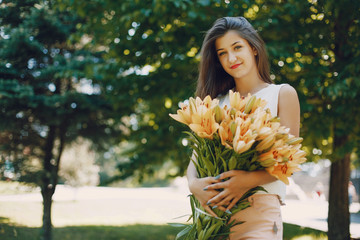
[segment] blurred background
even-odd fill
[[[287,205],[283,210],[285,225],[284,239],[338,239],[360,238],[359,196],[360,182],[360,104],[360,1],[310,0],[257,0],[253,1],[217,0],[118,0],[47,0],[0,0],[0,239],[173,239],[181,229],[166,225],[170,222],[185,222],[187,218],[173,219],[189,213],[185,172],[189,159],[190,148],[183,132],[185,127],[169,118],[168,114],[176,112],[180,102],[194,95],[201,44],[205,33],[217,18],[225,16],[245,16],[263,38],[267,46],[271,68],[271,78],[276,84],[289,83],[297,90],[301,107],[301,135],[304,139],[303,148],[308,154],[308,162],[302,166],[302,172],[295,174],[287,192]]]

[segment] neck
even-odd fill
[[[256,94],[255,93],[263,88],[267,87],[269,84],[265,82],[258,76],[256,77],[250,77],[238,79],[235,79],[235,87],[237,92],[238,92],[243,96],[247,95],[248,93],[252,94]]]

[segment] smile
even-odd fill
[[[229,68],[234,69],[235,69],[241,65],[242,64],[236,64],[234,65],[233,65]]]

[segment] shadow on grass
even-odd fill
[[[176,234],[182,229],[165,225],[130,225],[128,226],[74,226],[55,228],[53,230],[53,239],[56,240],[174,240]],[[40,239],[40,228],[35,228],[20,226],[9,223],[7,219],[0,217],[0,240],[36,240]],[[309,228],[303,228],[299,226],[290,224],[284,224],[284,240],[299,239],[324,240],[327,239],[326,233]]]
[[[283,233],[284,240],[300,239],[303,240],[326,240],[328,239],[326,234],[327,233],[322,231],[304,227],[292,224],[284,223],[284,235]]]
[[[67,227],[53,228],[53,240],[163,240],[173,240],[179,229],[170,226],[162,225],[131,225],[127,226],[71,226]],[[40,228],[34,228],[21,226],[5,223],[0,223],[0,240],[36,240],[40,239]]]

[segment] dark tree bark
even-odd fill
[[[331,167],[330,180],[329,204],[328,219],[328,240],[350,240],[350,228],[349,230],[350,222],[349,204],[348,197],[348,186],[350,174],[350,152],[341,159],[336,160],[338,161],[332,163]],[[335,137],[334,142],[334,146],[341,146],[346,140],[346,138]]]
[[[52,238],[52,226],[51,213],[52,201],[52,197],[54,192],[53,188],[50,188],[50,187],[46,189],[42,189],[43,205],[43,218],[42,235],[42,239],[45,240],[51,240]]]
[[[48,135],[46,141],[45,150],[44,163],[43,161],[44,168],[44,172],[42,178],[42,182],[41,191],[43,199],[43,215],[42,238],[44,240],[51,240],[52,238],[51,230],[52,230],[51,210],[52,202],[52,196],[55,190],[55,186],[52,182],[52,173],[53,167],[51,163],[53,158],[53,150],[55,142],[56,136],[56,127],[50,125]]]
[[[337,151],[349,142],[349,135],[343,130],[337,129],[334,125],[334,139],[333,146],[334,160],[331,166],[329,199],[328,220],[328,240],[346,240],[350,239],[350,219],[348,193],[348,186],[350,178],[350,152],[343,154],[344,150]],[[353,52],[348,50],[349,42],[349,35],[350,27],[354,24],[353,12],[349,12],[347,8],[342,8],[338,9],[333,9],[334,15],[334,23],[333,32],[335,33],[334,50],[336,61],[334,65],[334,71],[345,68],[347,63],[354,57]],[[340,126],[347,124],[341,121]],[[351,5],[351,0],[347,2]],[[341,155],[337,154],[342,151]]]
[[[42,238],[44,240],[52,240],[52,217],[51,213],[52,203],[52,197],[55,191],[58,181],[58,174],[61,156],[63,151],[65,142],[66,122],[64,122],[59,128],[54,126],[50,126],[45,148],[44,167],[43,183],[41,189],[43,200],[43,215]],[[53,151],[55,144],[56,139],[60,140],[59,141],[59,145],[57,147],[57,157],[54,156]],[[58,134],[58,138],[56,137]]]

